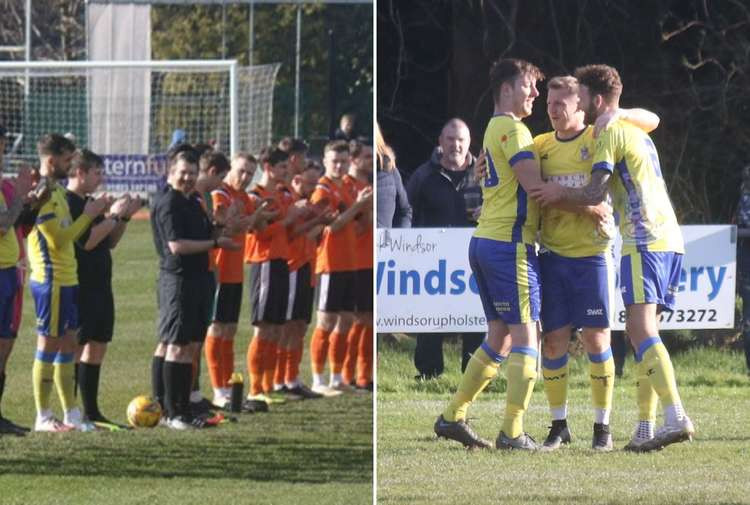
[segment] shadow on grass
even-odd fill
[[[241,417],[241,423],[201,431],[177,432],[162,428],[114,433],[35,434],[20,439],[0,440],[0,465],[3,473],[21,475],[96,476],[119,478],[170,478],[235,479],[292,483],[372,483],[372,411],[366,400],[351,399],[285,407],[273,413]]]
[[[64,466],[60,464],[60,459],[46,454],[37,454],[21,459],[8,458],[3,461],[7,474],[46,475],[95,476],[126,478],[190,478],[213,479],[243,479],[265,481],[283,480],[288,483],[322,483],[335,481],[341,483],[363,483],[372,481],[372,448],[363,446],[356,447],[299,445],[269,440],[260,444],[237,443],[224,445],[205,444],[200,441],[190,440],[185,447],[154,448],[150,451],[141,451],[142,447],[121,446],[111,448],[83,447],[71,454],[66,454]],[[201,454],[201,458],[196,458],[196,453]]]

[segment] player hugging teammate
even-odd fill
[[[485,133],[484,202],[479,222],[468,252],[489,327],[487,339],[473,356],[458,389],[434,425],[434,433],[474,449],[491,446],[465,422],[469,405],[497,374],[501,362],[507,361],[507,388],[505,417],[495,445],[498,449],[553,450],[572,440],[567,423],[568,342],[573,329],[582,328],[583,345],[588,355],[594,418],[592,448],[603,452],[613,449],[609,427],[614,375],[609,326],[614,273],[611,258],[613,218],[608,200],[618,215],[622,240],[620,283],[627,314],[626,331],[637,354],[639,419],[633,437],[624,449],[645,452],[693,438],[694,429],[682,406],[669,354],[658,336],[658,315],[661,310],[672,310],[684,247],[680,230],[663,180],[654,144],[646,133],[656,127],[659,119],[646,110],[618,108],[622,85],[617,70],[602,64],[578,68],[573,76],[554,77],[548,85],[547,110],[554,131],[534,138],[520,120],[530,115],[542,73],[536,66],[521,60],[507,59],[496,62],[489,71],[495,111]],[[540,318],[544,383],[553,423],[545,443],[537,444],[523,429],[523,419],[537,375]],[[654,431],[657,398],[664,409],[664,426]],[[537,257],[537,239],[542,251]]]

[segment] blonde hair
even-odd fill
[[[578,82],[576,78],[567,74],[566,76],[557,76],[552,78],[547,85],[548,89],[560,90],[564,90],[571,94],[578,92]]]
[[[375,136],[376,152],[379,169],[390,172],[395,168],[396,162],[395,154],[389,145],[385,141],[380,130],[378,122],[376,120],[375,127]]]

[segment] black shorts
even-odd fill
[[[242,301],[242,283],[220,283],[215,292],[213,303],[213,307],[212,322],[227,324],[238,324]]]
[[[213,289],[212,274],[207,273],[193,277],[184,277],[161,271],[160,275],[159,292],[159,334],[161,342],[167,344],[185,345],[196,342],[202,342],[205,338],[208,325],[208,315],[211,309]]]
[[[355,287],[356,291],[356,305],[355,310],[359,312],[372,312],[373,308],[373,268],[359,270],[355,271],[356,279]]]
[[[206,312],[205,316],[206,318],[207,324],[210,324],[213,319],[214,311],[214,300],[218,285],[215,272],[209,272],[208,285],[207,289],[209,298],[208,297],[209,302],[206,306]]]
[[[114,301],[111,286],[96,287],[79,285],[78,298],[79,323],[80,327],[78,338],[79,345],[84,345],[90,341],[102,343],[107,343],[112,340],[115,315]]]
[[[354,311],[355,307],[356,289],[356,271],[346,271],[344,272],[334,272],[318,274],[317,281],[317,310],[327,312],[335,312]]]
[[[313,295],[314,293],[311,281],[311,263],[307,263],[295,271],[289,273],[289,294],[286,320],[291,321],[302,320],[310,324],[312,316]]]
[[[251,321],[253,325],[260,323],[283,324],[286,320],[287,304],[289,293],[289,274],[286,259],[274,259],[260,263],[250,263],[249,274],[249,292],[251,307]]]

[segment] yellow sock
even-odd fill
[[[615,366],[610,347],[607,350],[599,354],[588,354],[590,365],[590,379],[592,400],[592,404],[597,414],[596,422],[605,424],[609,424],[609,412],[611,411],[614,386]]]
[[[73,353],[67,354],[59,353],[55,359],[54,368],[54,381],[63,410],[67,412],[76,406],[75,395],[75,387]]]
[[[567,418],[567,400],[568,378],[569,373],[568,354],[566,353],[562,357],[553,359],[542,358],[542,368],[544,384],[544,388],[553,420],[559,420]]]
[[[513,347],[508,358],[506,406],[502,429],[506,436],[514,439],[523,433],[523,415],[528,406],[537,375],[536,368],[538,354],[536,349],[525,347]]]
[[[663,407],[674,405],[681,405],[681,400],[677,388],[673,366],[668,352],[658,336],[646,339],[639,347],[638,352],[642,362],[646,368],[648,376],[652,386],[662,403]]]
[[[637,391],[637,399],[639,415],[638,420],[655,423],[657,406],[658,400],[658,396],[653,388],[648,376],[648,368],[643,361],[638,361],[637,355],[637,379],[636,383]]]
[[[41,351],[37,351],[32,370],[33,389],[36,409],[38,413],[49,409],[50,403],[50,399],[53,386],[53,363],[55,353],[45,353]]]
[[[443,413],[443,418],[447,421],[454,422],[465,418],[468,407],[493,378],[497,375],[499,366],[504,358],[494,351],[485,341],[472,356],[468,363],[458,388]]]

